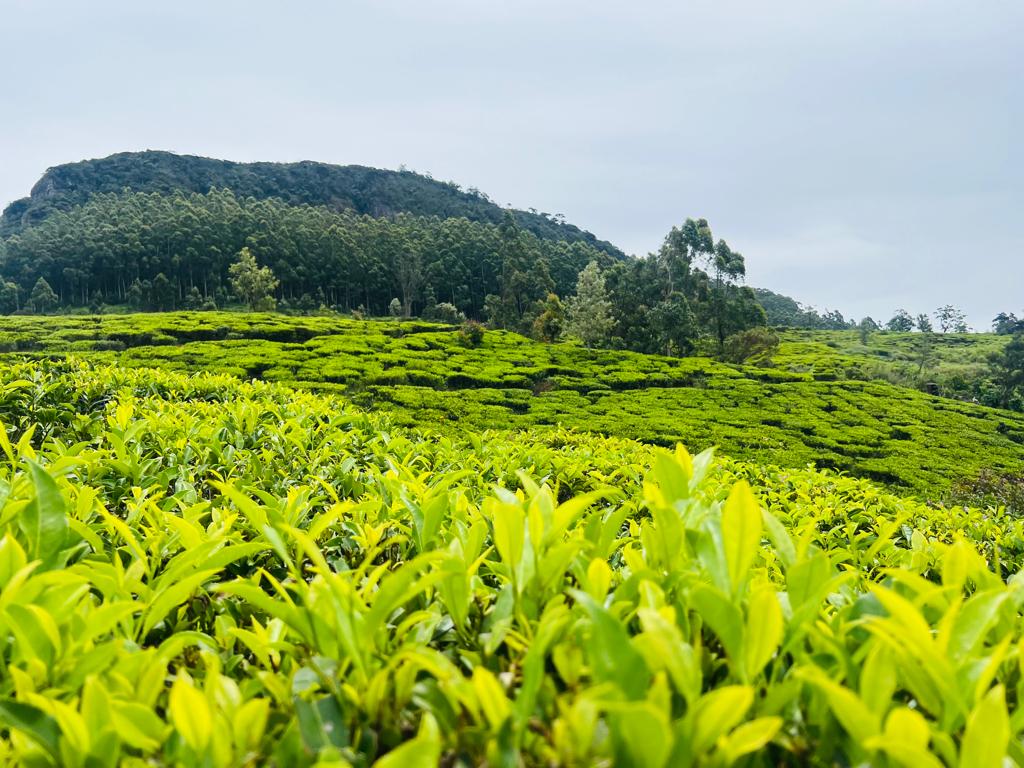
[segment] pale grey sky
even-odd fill
[[[997,310],[1024,311],[1024,4],[1018,0],[837,0],[606,2],[602,0],[354,0],[350,1],[182,0],[160,3],[101,0],[0,0],[0,206],[24,195],[47,166],[128,150],[160,149],[238,160],[311,160],[411,168],[485,190],[499,203],[564,213],[570,221],[637,254],[656,249],[668,228],[690,216],[706,216],[716,233],[747,256],[750,283],[786,293],[808,303],[885,320],[898,305],[915,312],[954,302],[967,310],[974,325],[985,328]]]

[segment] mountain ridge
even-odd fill
[[[337,165],[308,160],[286,163],[263,161],[248,163],[156,150],[121,152],[102,158],[60,164],[47,169],[26,196],[9,204],[0,216],[0,237],[8,237],[38,223],[55,211],[67,210],[88,201],[95,194],[132,191],[171,194],[178,191],[204,193],[213,188],[227,188],[239,195],[261,199],[279,198],[290,204],[320,206],[378,217],[404,213],[445,218],[462,217],[475,221],[499,224],[506,210],[477,190],[407,170],[391,170],[359,165]],[[619,259],[625,256],[621,249],[556,216],[511,208],[518,225],[544,239],[588,243]]]

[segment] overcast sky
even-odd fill
[[[1019,0],[781,0],[777,2],[545,0],[192,1],[150,2],[0,0],[0,206],[24,195],[48,166],[127,150],[160,149],[238,160],[307,160],[409,168],[482,189],[499,203],[556,213],[633,253],[652,252],[672,225],[701,215],[747,259],[749,281],[811,304],[884,320],[899,306],[918,313],[950,302],[966,308],[975,327],[985,328],[997,310],[1024,311],[1024,3]]]

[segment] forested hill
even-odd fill
[[[377,216],[400,213],[447,218],[462,217],[473,221],[500,224],[504,210],[481,192],[405,170],[393,171],[354,165],[341,166],[314,162],[282,163],[242,163],[156,151],[118,153],[106,158],[59,165],[46,171],[28,196],[9,205],[0,218],[0,238],[46,219],[52,212],[68,210],[100,193],[119,193],[127,188],[134,191],[167,194],[179,191],[205,193],[214,188],[229,189],[239,197],[278,198],[291,205],[307,204]],[[519,226],[545,240],[583,241],[619,258],[624,256],[619,249],[553,214],[513,211]]]

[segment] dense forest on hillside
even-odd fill
[[[203,194],[127,193],[95,196],[83,205],[56,214],[0,243],[0,270],[7,281],[0,292],[0,311],[12,312],[25,303],[37,311],[58,305],[101,307],[112,303],[153,310],[217,306],[239,298],[229,276],[243,249],[253,265],[269,270],[264,299],[307,310],[324,307],[370,314],[430,315],[443,303],[450,314],[486,320],[492,325],[555,340],[569,327],[588,344],[671,354],[686,354],[704,337],[722,346],[730,335],[764,323],[764,313],[750,289],[742,286],[745,260],[721,239],[716,241],[706,220],[690,220],[670,232],[659,252],[644,258],[618,259],[585,243],[541,239],[519,227],[510,211],[497,226],[456,218],[398,216],[379,218],[311,206],[290,206],[279,200],[244,199],[225,189]]]
[[[41,223],[6,240],[1,271],[27,295],[40,276],[50,284],[62,303],[83,306],[94,298],[107,303],[128,303],[131,284],[138,279],[150,294],[161,274],[155,295],[144,297],[154,310],[181,307],[192,288],[223,303],[228,291],[228,269],[242,247],[249,247],[261,263],[270,267],[280,282],[276,296],[291,301],[308,294],[316,304],[338,305],[346,311],[362,306],[367,313],[385,315],[393,296],[408,300],[411,313],[422,309],[424,296],[451,303],[468,314],[481,316],[486,295],[496,292],[506,250],[513,248],[529,265],[543,264],[547,274],[535,276],[563,295],[572,291],[578,272],[592,259],[608,266],[614,258],[582,242],[544,240],[512,224],[508,228],[456,218],[419,217],[403,214],[382,219],[314,206],[292,206],[276,199],[240,198],[227,189],[201,194],[143,194],[98,195],[71,211],[55,213]]]
[[[463,218],[483,223],[500,224],[505,210],[475,188],[463,189],[457,184],[435,180],[429,176],[405,170],[394,171],[354,165],[340,166],[314,162],[282,163],[242,163],[156,151],[119,153],[105,158],[60,165],[48,170],[32,189],[29,197],[11,203],[0,218],[0,237],[22,230],[60,211],[65,211],[88,201],[94,195],[128,191],[165,193],[206,193],[213,189],[231,189],[239,198],[278,199],[292,205],[312,205],[380,217],[404,213],[445,218]],[[565,221],[562,215],[515,210],[511,212],[519,226],[543,239],[586,243],[617,257],[624,255],[616,247]]]

